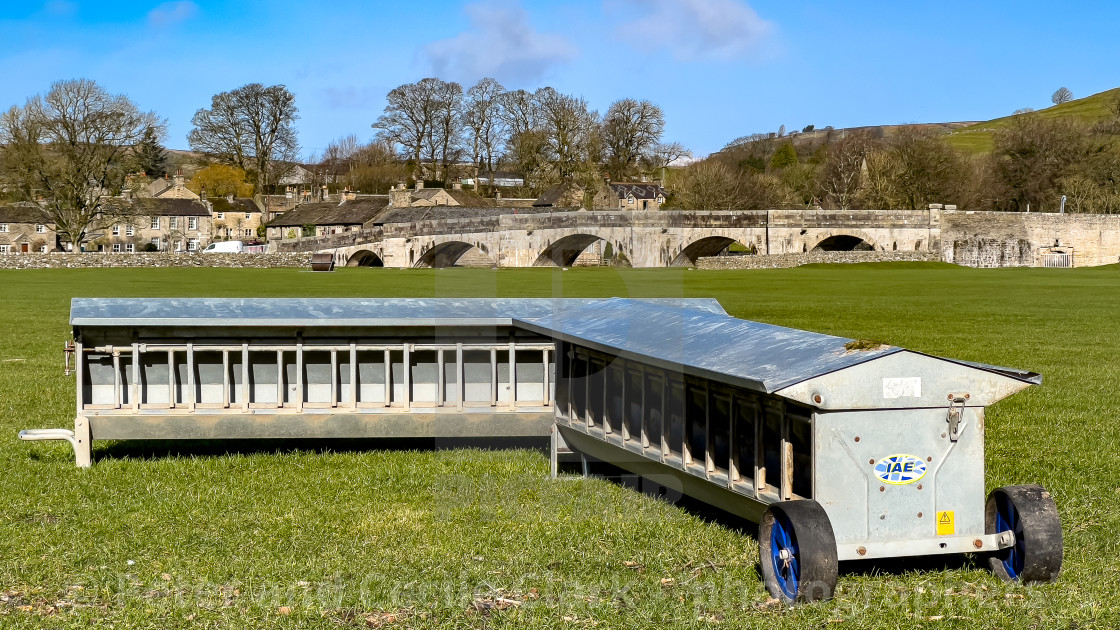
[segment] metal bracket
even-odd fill
[[[30,441],[64,440],[69,442],[77,450],[77,441],[74,431],[66,429],[55,428],[53,429],[37,429],[23,430],[18,433],[19,440]]]
[[[960,432],[961,416],[965,401],[970,397],[967,393],[963,395],[950,395],[950,400],[947,417],[947,422],[949,426],[948,436],[951,442],[957,442],[959,438]]]
[[[66,342],[64,346],[64,375],[69,376],[72,371],[76,370],[76,360],[72,369],[71,365],[71,357],[75,354],[76,350],[75,341],[72,339]]]

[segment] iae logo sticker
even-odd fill
[[[894,454],[880,460],[874,466],[875,475],[885,483],[896,485],[903,485],[915,482],[922,478],[925,474],[927,469],[925,461],[912,455],[904,454]]]

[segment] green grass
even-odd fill
[[[1044,118],[1071,118],[1089,124],[1094,123],[1109,116],[1114,102],[1120,95],[1120,87],[1027,114]],[[993,149],[994,133],[1010,124],[1015,116],[1006,116],[959,129],[951,133],[948,138],[951,145],[974,154],[987,153]]]
[[[709,272],[686,270],[343,270],[327,276],[288,270],[84,270],[0,271],[0,497],[0,627],[521,627],[932,628],[1080,628],[1120,626],[1119,587],[1120,426],[1115,405],[1120,384],[1120,343],[1114,326],[1120,307],[1120,268],[970,270],[941,264],[824,265],[787,270]],[[1054,492],[1065,530],[1065,570],[1058,583],[1027,588],[1002,583],[975,564],[957,559],[842,568],[838,595],[831,602],[792,609],[770,606],[755,568],[757,545],[749,534],[601,480],[548,479],[547,456],[537,451],[454,450],[430,452],[317,448],[311,444],[272,443],[258,449],[209,443],[166,446],[97,443],[93,469],[77,470],[67,445],[16,441],[20,428],[67,426],[73,418],[73,379],[62,376],[61,357],[70,296],[204,296],[713,296],[737,316],[1042,372],[1046,382],[997,404],[987,416],[987,487],[1038,481]],[[522,603],[478,611],[471,601],[496,602],[501,597]]]

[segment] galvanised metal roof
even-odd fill
[[[541,317],[572,308],[589,306],[604,301],[600,299],[564,298],[159,298],[72,298],[70,324],[76,326],[120,327],[131,326],[272,327],[317,326],[510,326],[515,318]],[[726,313],[715,298],[630,300],[636,304],[655,303],[667,308],[721,314]]]
[[[612,354],[711,379],[770,393],[816,377],[904,351],[901,347],[884,345],[864,350],[850,350],[844,347],[851,339],[734,318],[726,314],[623,299],[611,299],[538,317],[518,318],[518,325],[536,332]],[[1038,375],[1011,369],[946,360],[964,366],[984,370],[1026,382],[1039,382]]]

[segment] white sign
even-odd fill
[[[904,378],[883,378],[883,397],[886,399],[896,399],[906,397],[910,397],[921,398],[921,377],[906,377]]]

